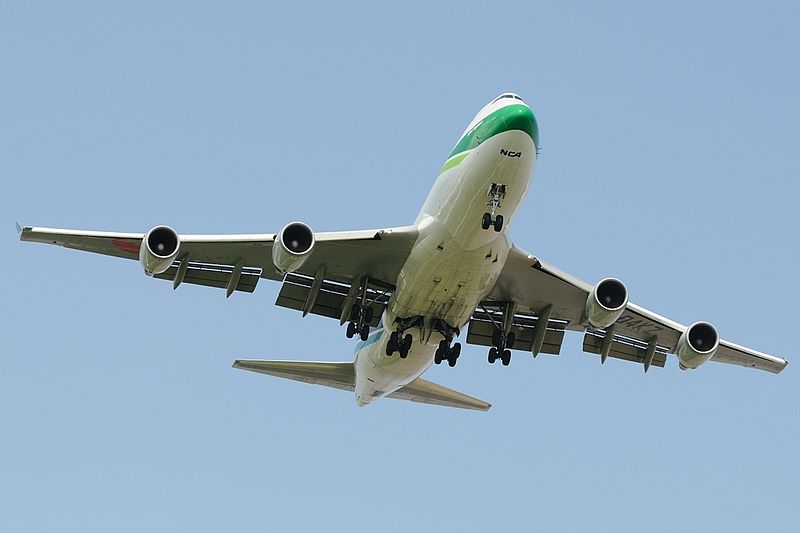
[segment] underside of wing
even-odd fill
[[[313,233],[314,245],[300,266],[292,271],[288,290],[278,304],[312,313],[339,317],[341,305],[349,302],[335,296],[325,304],[325,295],[315,309],[308,297],[316,277],[323,286],[323,293],[339,294],[344,286],[345,295],[353,286],[361,283],[371,291],[387,291],[395,281],[417,237],[417,228],[410,226],[386,229]],[[284,282],[285,274],[277,270],[273,258],[276,234],[235,234],[231,235],[175,235],[178,242],[177,249],[162,269],[155,272],[154,277],[173,281],[173,287],[186,283],[227,289],[228,296],[235,290],[253,293],[260,277]],[[138,261],[146,233],[120,233],[32,227],[20,228],[20,240],[58,245],[64,247]]]
[[[689,328],[632,303],[627,303],[611,326],[603,328],[594,328],[587,319],[587,298],[595,287],[514,247],[495,286],[482,306],[477,309],[470,323],[468,342],[492,346],[495,342],[490,336],[494,330],[504,327],[508,331],[513,331],[522,342],[517,348],[533,350],[534,355],[541,353],[558,353],[564,330],[585,332],[583,348],[586,353],[600,354],[602,362],[609,357],[642,363],[646,371],[651,366],[664,367],[669,354],[679,352],[679,340]],[[721,339],[717,348],[710,360],[778,373],[789,363],[784,359],[740,346]]]

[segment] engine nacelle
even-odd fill
[[[140,247],[139,259],[147,275],[150,276],[163,273],[169,268],[177,257],[180,246],[180,240],[177,233],[171,228],[167,226],[156,226],[147,233],[144,237]]]
[[[679,339],[676,350],[678,356],[680,368],[684,370],[696,368],[711,358],[715,353],[719,345],[719,336],[715,327],[707,322],[696,322],[686,329]]]
[[[315,242],[314,233],[308,225],[300,222],[292,222],[284,227],[277,236],[272,248],[272,254],[273,262],[277,270],[283,274],[295,271],[300,268],[312,252]]]
[[[607,278],[600,281],[592,290],[588,296],[586,303],[585,314],[588,321],[594,328],[604,329],[613,324],[622,315],[628,302],[628,292],[626,286],[620,281],[614,278]]]

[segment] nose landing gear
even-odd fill
[[[486,230],[493,226],[494,231],[499,232],[502,230],[504,220],[502,215],[497,215],[496,213],[498,208],[501,207],[500,200],[504,198],[506,194],[506,187],[504,184],[492,183],[488,192],[490,199],[486,205],[491,207],[491,211],[483,214],[481,225],[482,229]]]

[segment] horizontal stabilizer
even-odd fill
[[[467,409],[486,411],[490,410],[491,404],[418,377],[407,385],[388,395],[388,398],[402,399],[414,402]]]
[[[334,362],[248,360],[236,360],[232,367],[302,382],[321,385],[344,390],[353,391],[355,387],[354,363]],[[492,406],[488,403],[423,379],[418,378],[407,385],[388,395],[388,398],[401,399],[414,402],[467,409],[486,411]]]
[[[353,391],[355,381],[354,364],[341,362],[276,361],[260,360],[235,360],[233,367],[292,380],[313,384],[321,385],[339,389]]]

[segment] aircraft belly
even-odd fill
[[[492,137],[476,148],[459,165],[444,172],[440,176],[418,219],[420,236],[399,275],[394,294],[389,305],[393,314],[400,317],[423,316],[443,319],[451,326],[460,328],[467,323],[475,307],[493,286],[505,262],[510,245],[505,231],[526,192],[535,155],[535,149],[528,135],[520,131],[508,131]],[[488,192],[493,182],[506,185],[506,193],[497,212],[505,217],[504,231],[483,230],[480,225],[483,213],[487,211]],[[520,153],[519,158],[502,155],[501,150]]]
[[[413,340],[412,345],[406,358],[401,358],[398,353],[388,357],[385,352],[386,346],[389,336],[389,330],[380,329],[380,338],[362,349],[357,353],[355,364],[355,372],[356,378],[355,387],[356,399],[359,405],[365,405],[376,399],[389,394],[406,385],[421,375],[433,363],[433,358],[438,342],[442,339],[442,335],[434,335],[425,341],[422,337],[419,328],[412,328],[405,333],[412,335]],[[384,321],[394,321],[386,312],[384,316]]]
[[[494,285],[504,265],[511,245],[505,231],[527,190],[536,151],[529,136],[522,131],[507,131],[490,138],[476,148],[457,166],[443,172],[439,177],[418,218],[419,237],[399,275],[383,321],[386,328],[379,339],[358,352],[356,359],[356,399],[361,406],[393,392],[417,378],[432,364],[435,351],[443,335],[437,332],[430,334],[417,326],[405,331],[414,338],[407,358],[403,359],[396,353],[390,357],[385,354],[386,343],[397,318],[421,317],[442,319],[452,327],[463,328],[468,322],[475,308]],[[480,224],[483,213],[487,211],[488,192],[493,182],[506,185],[506,193],[496,214],[503,214],[505,221],[503,231],[483,230]],[[500,149],[521,154],[516,157],[503,156]]]
[[[508,241],[502,237],[476,250],[461,250],[453,243],[438,243],[440,236],[435,233],[417,244],[398,277],[397,288],[390,304],[392,314],[400,317],[423,316],[443,319],[452,326],[460,327],[467,323],[476,305],[493,286],[504,264],[509,248]]]

